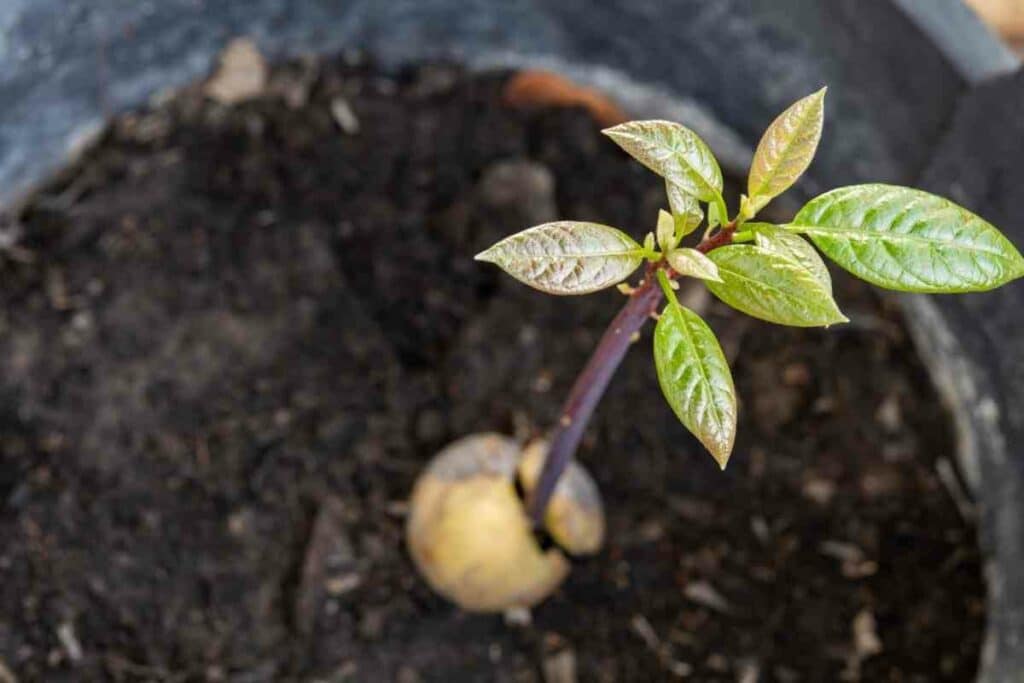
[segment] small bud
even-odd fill
[[[672,215],[664,210],[660,210],[657,223],[656,231],[657,241],[662,251],[667,252],[675,248],[677,243],[676,238],[675,221]]]
[[[644,249],[648,251],[654,251],[656,244],[656,240],[655,236],[652,232],[648,232],[645,236],[643,244]]]

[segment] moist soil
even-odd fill
[[[585,297],[555,298],[528,289],[471,256],[508,233],[557,217],[597,220],[643,236],[663,202],[659,180],[614,148],[583,109],[512,109],[500,97],[507,74],[472,76],[442,64],[387,75],[352,57],[277,66],[261,96],[230,107],[211,101],[197,84],[110,124],[99,143],[6,222],[0,281],[0,681],[543,681],[657,681],[968,681],[976,668],[985,615],[981,563],[967,500],[956,505],[953,431],[892,302],[836,271],[836,296],[852,323],[827,330],[788,329],[745,318],[710,300],[702,306],[732,360],[741,404],[737,448],[724,473],[677,422],[658,391],[647,329],[620,369],[578,453],[600,485],[608,511],[608,541],[600,555],[577,563],[566,585],[528,617],[466,615],[432,593],[415,572],[403,545],[404,503],[419,469],[447,442],[472,432],[497,431],[523,438],[542,433],[623,296],[613,290]]]

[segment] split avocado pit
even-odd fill
[[[545,514],[544,529],[554,543],[545,549],[532,528],[524,502],[534,489],[546,455],[547,443],[536,440],[522,449],[514,440],[496,433],[470,435],[449,445],[434,457],[417,481],[412,494],[406,533],[409,550],[416,566],[434,590],[468,611],[493,612],[534,606],[552,593],[570,573],[570,556],[594,554],[601,548],[605,527],[603,506],[595,483],[579,463],[572,463],[560,480]]]

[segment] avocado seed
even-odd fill
[[[565,551],[574,554],[595,552],[600,546],[604,527],[603,513],[595,484],[577,463],[563,474],[544,520],[548,531],[558,547],[543,549],[536,538],[514,480],[519,476],[527,496],[534,485],[547,448],[541,441],[530,445],[524,452],[513,439],[496,434],[470,435],[447,446],[433,458],[414,486],[406,528],[407,544],[415,564],[432,588],[468,611],[493,612],[534,606],[553,592],[567,576],[571,567]]]

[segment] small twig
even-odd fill
[[[649,621],[643,614],[636,614],[631,621],[631,625],[634,631],[647,647],[658,659],[660,664],[676,677],[681,678],[688,677],[692,672],[692,666],[685,662],[676,659],[673,655],[671,646],[662,642]]]

